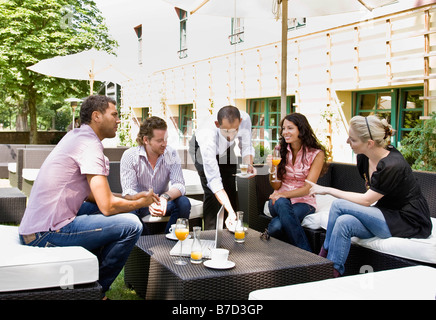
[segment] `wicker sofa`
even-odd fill
[[[378,271],[416,265],[428,265],[436,268],[436,173],[414,171],[414,175],[419,182],[430,208],[433,225],[433,234],[427,239],[405,239],[397,238],[383,239],[373,238],[366,240],[354,238],[352,244],[345,268],[346,275],[362,273],[366,267],[370,271]],[[248,222],[251,228],[263,232],[271,219],[265,209],[265,204],[273,190],[269,183],[268,175],[257,175],[248,188]],[[365,192],[364,183],[355,165],[339,163],[331,163],[327,173],[319,179],[318,184],[329,186],[348,191]],[[333,199],[320,198],[329,196],[317,196],[318,205],[323,207],[323,212],[318,212],[305,218],[302,223],[312,247],[313,252],[318,253],[325,238],[325,230],[327,222],[329,204]],[[391,247],[391,241],[395,243]]]
[[[22,144],[0,144],[0,179],[7,179],[8,177],[8,163],[15,162],[17,161],[18,152],[18,148],[25,148],[26,145]]]
[[[20,149],[33,148],[31,149],[42,148],[49,148],[53,149],[56,145],[46,145],[24,144],[0,144],[0,179],[9,179],[9,168],[13,168],[14,173],[16,170],[16,163],[18,162],[22,163],[23,159],[19,160],[19,156],[18,151]],[[14,187],[18,187],[17,183],[15,183]],[[14,163],[15,165],[10,166]]]
[[[40,168],[50,153],[57,145],[28,145],[25,147],[15,147],[15,149],[17,154],[14,162],[8,162],[9,179],[11,186],[16,187],[22,191],[27,196],[29,196],[34,182],[39,172]],[[124,147],[115,147],[113,148],[104,148],[103,153],[108,157],[109,161],[118,162],[124,152],[128,148]]]
[[[23,173],[26,177],[26,175],[35,176],[35,170],[39,169],[47,157],[50,153],[55,147],[55,145],[47,145],[35,146],[29,145],[24,148],[16,148],[17,156],[14,162],[8,162],[8,176],[11,186],[16,187],[21,190],[23,189]]]

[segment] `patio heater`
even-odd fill
[[[74,98],[70,98],[65,100],[66,102],[70,102],[70,103],[72,110],[73,119],[72,120],[72,130],[74,130],[75,124],[75,111],[78,105],[78,103],[83,101],[82,99]]]

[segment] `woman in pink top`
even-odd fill
[[[327,170],[327,153],[314,134],[312,129],[304,115],[297,113],[293,113],[285,117],[281,122],[281,135],[279,147],[280,148],[281,160],[277,168],[277,178],[282,181],[278,185],[272,182],[271,184],[275,190],[270,196],[269,207],[270,212],[273,218],[265,231],[264,236],[271,236],[279,238],[307,251],[311,251],[311,249],[301,223],[305,216],[316,211],[316,202],[315,197],[309,194],[311,186],[304,180],[316,182],[321,173]],[[271,168],[272,162],[272,158],[270,154],[267,159],[267,163]]]

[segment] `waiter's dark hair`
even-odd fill
[[[238,108],[237,108],[233,106],[229,105],[223,107],[218,111],[217,118],[219,124],[221,125],[224,118],[228,120],[230,122],[228,123],[232,123],[236,120],[240,121],[241,117],[240,113]]]

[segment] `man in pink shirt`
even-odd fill
[[[120,120],[115,106],[116,102],[110,98],[103,96],[91,96],[82,103],[80,114],[82,126],[69,132],[49,155],[41,167],[30,196],[27,207],[19,228],[21,242],[26,245],[43,247],[54,246],[81,246],[96,254],[100,261],[99,281],[104,294],[123,267],[131,251],[142,231],[142,225],[137,216],[128,212],[147,206],[160,200],[152,190],[139,193],[129,201],[111,192],[107,179],[109,172],[109,163],[103,152],[102,139],[114,137]],[[95,210],[96,206],[88,203],[95,203],[99,210]]]

